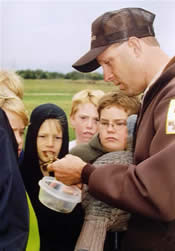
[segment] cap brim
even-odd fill
[[[105,45],[107,46],[103,46],[96,48],[94,48],[89,51],[83,56],[72,65],[72,67],[81,72],[87,73],[85,72],[91,72],[95,70],[99,67],[100,67],[99,63],[97,62],[96,57],[106,49],[109,45]]]

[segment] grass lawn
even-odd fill
[[[71,100],[73,95],[77,92],[84,89],[100,89],[104,91],[105,92],[111,91],[116,89],[116,87],[111,83],[106,83],[103,81],[77,80],[68,80],[61,79],[57,80],[24,80],[24,102],[29,113],[30,114],[33,109],[40,104],[47,103],[54,103],[61,107],[66,112],[68,120],[69,120],[69,116],[71,105]],[[69,132],[70,139],[71,141],[74,137],[74,133],[71,127],[69,127]]]

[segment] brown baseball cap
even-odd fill
[[[90,72],[96,69],[100,66],[97,61],[96,57],[112,44],[117,43],[128,40],[129,37],[134,36],[140,38],[150,36],[155,36],[153,27],[153,23],[155,16],[155,14],[141,8],[123,8],[123,9],[107,12],[100,16],[92,23],[91,32],[91,48],[88,52],[72,65],[72,67],[81,72]]]

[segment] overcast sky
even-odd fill
[[[175,55],[175,0],[167,1],[169,0],[159,1],[147,0],[133,1],[117,0],[113,1],[109,0],[102,1],[98,0],[83,0],[79,1],[71,0],[9,0],[0,0],[0,67],[3,68],[16,70],[19,69],[41,69],[50,71],[54,71],[66,73],[74,70],[71,66],[79,57],[89,50],[90,42],[91,24],[95,18],[107,11],[115,10],[126,7],[142,7],[156,14],[154,25],[156,35],[162,47],[169,56]]]

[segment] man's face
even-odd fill
[[[115,106],[110,106],[105,108],[101,111],[99,127],[99,135],[100,141],[105,150],[109,152],[117,151],[126,149],[127,143],[128,130],[127,129],[127,121],[128,115],[126,111],[122,108]]]
[[[102,53],[97,57],[98,63],[102,66],[104,75],[104,80],[109,82],[113,82],[115,86],[119,86],[120,90],[130,96],[137,95],[143,92],[146,87],[146,82],[144,78],[145,74],[143,63],[143,54],[139,47],[140,46],[136,46],[139,41],[140,40],[136,39],[136,44],[132,43],[132,40],[128,42],[128,41],[124,42],[120,44],[114,44],[109,47]]]
[[[87,143],[97,131],[98,129],[99,122],[98,121],[98,114],[96,106],[91,103],[86,103],[84,104],[80,104],[79,103],[77,112],[70,118],[71,124],[75,131],[76,139],[77,143]]]
[[[8,118],[10,125],[13,130],[18,146],[18,156],[19,156],[22,150],[24,139],[24,134],[25,126],[23,121],[21,117],[15,113],[11,111],[7,110],[4,109],[5,112]]]
[[[37,150],[40,161],[45,162],[47,162],[54,159],[56,157],[57,157],[60,151],[62,144],[62,132],[61,127],[57,119],[46,119],[42,124],[38,132],[37,139]]]

